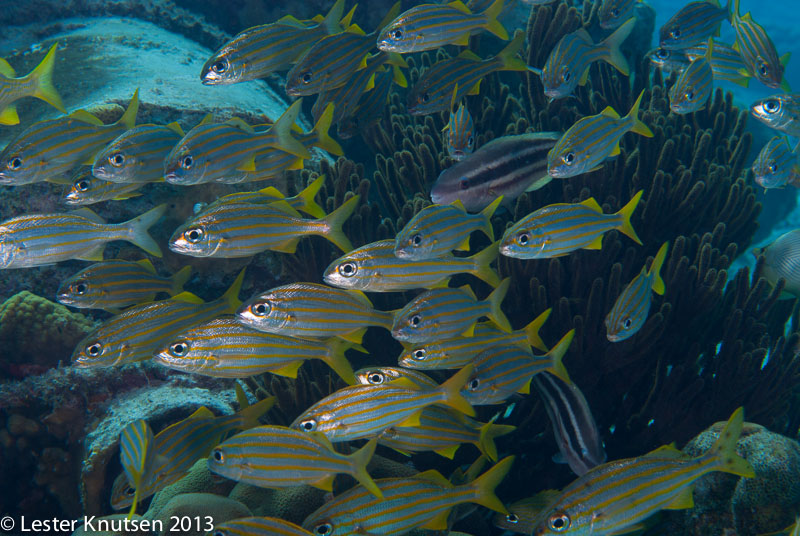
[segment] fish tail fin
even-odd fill
[[[162,204],[123,224],[128,231],[129,241],[155,257],[162,257],[162,252],[159,246],[149,234],[148,231],[162,216],[166,210],[166,204]]]
[[[529,70],[527,64],[516,55],[521,50],[524,44],[525,35],[521,30],[516,31],[512,40],[508,45],[497,54],[496,58],[500,63],[500,70],[515,71],[525,71]]]
[[[246,267],[241,270],[232,284],[221,297],[220,300],[221,300],[228,304],[229,308],[228,314],[233,314],[243,302],[239,298],[246,268]]]
[[[479,213],[484,219],[484,224],[481,230],[493,241],[495,240],[494,234],[491,222],[491,218],[496,210],[503,201],[504,197],[505,196],[501,195]]]
[[[470,416],[475,416],[475,410],[467,400],[462,396],[460,391],[466,384],[474,370],[474,366],[471,363],[463,368],[437,388],[439,390],[445,394],[445,399],[442,403],[460,412]]]
[[[122,125],[131,130],[135,125],[139,106],[138,87],[134,93],[129,103],[127,108],[120,119],[118,120],[116,124]]]
[[[497,18],[502,12],[504,5],[504,0],[495,0],[483,13],[487,19],[485,29],[499,38],[503,40],[508,40],[509,38],[507,31],[497,19]]]
[[[633,196],[633,197],[617,214],[623,217],[618,230],[633,240],[640,245],[643,244],[637,235],[631,223],[630,219],[638,204],[642,195],[642,189]]]
[[[656,294],[663,295],[665,291],[665,284],[660,274],[660,271],[666,258],[669,242],[667,241],[661,246],[656,255],[649,270],[648,275],[654,275],[652,286],[652,289]]]
[[[473,268],[468,272],[495,288],[499,285],[501,281],[496,271],[491,268],[490,264],[495,261],[499,254],[499,240],[469,258],[473,263]]]
[[[299,209],[316,218],[324,218],[325,214],[324,210],[320,205],[315,202],[315,198],[324,183],[326,177],[323,173],[296,196],[302,201],[302,203]]]
[[[604,59],[611,65],[627,77],[630,73],[630,68],[627,60],[622,53],[620,47],[630,34],[635,26],[636,18],[632,16],[607,38],[598,45],[604,47],[606,55]]]
[[[643,122],[638,119],[639,108],[645,91],[643,89],[634,104],[625,118],[628,121],[632,121],[631,131],[646,137],[653,137],[653,132]]]
[[[329,136],[328,132],[332,123],[334,108],[334,103],[328,103],[319,119],[314,126],[313,131],[316,138],[314,145],[332,154],[339,156],[343,155],[343,149],[338,143]]]
[[[343,203],[340,207],[333,211],[323,219],[317,221],[323,221],[327,226],[327,231],[322,235],[346,253],[354,249],[352,244],[342,230],[342,226],[347,219],[351,216],[359,202],[360,196],[357,195]]]
[[[326,15],[320,24],[324,27],[327,34],[334,34],[340,32],[342,28],[340,24],[340,21],[344,12],[345,2],[344,0],[337,0]]]
[[[175,272],[171,278],[171,287],[169,294],[172,296],[179,294],[183,291],[183,287],[190,278],[192,271],[192,267],[188,265]]]
[[[325,342],[328,349],[327,353],[323,359],[331,369],[335,372],[349,385],[355,385],[357,382],[354,372],[344,352],[353,346],[353,343],[339,338],[334,337]]]
[[[34,83],[33,96],[46,102],[63,113],[67,113],[59,94],[55,88],[52,81],[52,75],[54,66],[56,51],[58,43],[55,43],[49,50],[47,54],[39,64],[27,77]]]
[[[517,427],[508,425],[496,425],[491,421],[481,425],[479,432],[479,439],[476,445],[479,449],[492,463],[498,459],[498,454],[495,442],[495,438],[508,434],[514,431]]]
[[[539,331],[551,314],[552,309],[548,308],[534,319],[527,325],[523,328],[528,344],[540,350],[547,352],[548,348],[542,340],[539,334]]]
[[[550,368],[547,370],[570,386],[572,383],[566,369],[563,364],[562,360],[568,349],[574,337],[575,330],[573,329],[564,335],[560,341],[549,351],[547,355],[550,360]]]
[[[259,401],[251,405],[246,406],[238,412],[241,418],[241,429],[244,430],[259,426],[259,418],[269,411],[274,405],[278,397],[270,396]]]
[[[506,316],[501,309],[501,304],[505,297],[510,286],[510,278],[506,278],[494,289],[487,299],[490,306],[490,311],[487,316],[502,330],[508,333],[512,331],[510,323]]]
[[[494,490],[502,481],[508,473],[515,458],[514,456],[508,456],[496,464],[468,485],[475,490],[475,497],[474,502],[490,509],[508,515],[508,511],[496,495]]]
[[[373,455],[377,445],[377,438],[373,438],[360,449],[349,456],[352,463],[352,476],[365,488],[378,498],[383,499],[383,494],[367,471],[367,466]]]
[[[302,102],[302,98],[292,103],[282,115],[278,118],[270,129],[271,133],[275,135],[276,141],[270,145],[274,147],[304,159],[310,158],[311,156],[308,150],[300,141],[293,137],[291,133],[297,119],[301,110]]]
[[[712,456],[718,463],[714,470],[726,472],[748,478],[755,476],[755,471],[749,462],[737,454],[736,450],[736,446],[741,433],[744,421],[743,418],[743,408],[739,407],[731,416],[715,442],[707,453],[702,456]]]

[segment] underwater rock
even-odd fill
[[[207,493],[185,493],[174,497],[162,509],[158,518],[163,525],[163,530],[157,534],[170,534],[175,528],[176,521],[186,523],[186,525],[178,525],[179,532],[184,536],[204,536],[210,528],[206,523],[207,516],[211,518],[215,524],[242,517],[247,517],[252,515],[249,509],[241,503],[226,497]],[[197,525],[197,520],[201,521],[200,526]]]
[[[207,459],[198,459],[184,477],[160,491],[154,495],[144,516],[147,519],[159,519],[163,510],[172,499],[179,495],[189,493],[206,493],[223,496],[227,495],[234,487],[235,483],[227,479],[222,479],[210,472],[207,465]]]
[[[266,489],[241,483],[237,483],[228,497],[236,500],[248,506],[252,510],[253,515],[275,517],[287,520],[300,525],[305,517],[322,505],[325,499],[326,491],[306,485],[275,489]]]

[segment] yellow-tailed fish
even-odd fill
[[[474,123],[468,110],[462,101],[459,101],[457,109],[454,110],[455,106],[458,89],[457,83],[454,88],[450,108],[450,114],[448,123],[444,128],[447,132],[446,141],[448,153],[453,160],[460,161],[472,154],[475,145],[474,128]]]
[[[495,243],[470,257],[455,257],[451,255],[445,255],[440,258],[421,261],[397,258],[394,253],[395,239],[388,239],[371,243],[356,249],[334,261],[326,269],[323,276],[324,282],[337,287],[367,291],[383,292],[421,288],[432,288],[446,285],[450,277],[459,273],[471,273],[495,288],[501,282],[497,274],[489,265],[497,258],[497,247]]]
[[[318,359],[324,361],[348,384],[354,384],[355,380],[352,369],[344,353],[352,344],[340,339],[333,338],[321,342],[262,332],[242,324],[232,317],[222,317],[194,326],[163,340],[154,352],[153,361],[170,369],[212,377],[229,378],[247,378],[267,372],[285,377],[296,378],[298,369],[307,359]]]
[[[138,494],[141,489],[146,472],[152,469],[155,457],[155,441],[153,432],[145,420],[140,419],[125,426],[120,435],[120,460],[128,486],[134,490],[132,501],[132,513],[134,512],[139,498]]]
[[[398,359],[398,364],[404,367],[421,370],[460,368],[472,362],[475,356],[493,347],[500,345],[516,345],[528,350],[533,347],[546,352],[547,348],[539,335],[539,330],[550,315],[551,309],[547,309],[522,329],[507,333],[495,328],[490,324],[479,324],[475,327],[474,334],[470,337],[462,337],[407,346]]]
[[[208,460],[208,468],[212,472],[236,481],[264,488],[282,488],[306,484],[331,492],[335,476],[340,473],[350,475],[377,497],[382,498],[382,494],[366,470],[378,442],[373,438],[362,448],[349,456],[336,452],[330,441],[322,434],[312,434],[280,426],[259,426],[237,434],[223,442],[212,450]]]
[[[710,63],[715,80],[727,80],[747,88],[752,75],[747,70],[740,53],[728,44],[721,43],[714,39],[711,54]],[[700,44],[674,52],[679,53],[684,53],[689,61],[693,61],[699,57],[705,56],[707,52],[707,43]]]
[[[674,73],[680,74],[686,69],[691,61],[686,54],[686,49],[672,50],[659,47],[649,51],[646,56],[655,67],[668,75]]]
[[[327,35],[342,32],[340,21],[344,12],[345,0],[337,0],[324,19],[302,22],[289,15],[283,17],[272,23],[251,27],[239,33],[227,42],[206,61],[201,71],[200,78],[204,85],[217,85],[230,84],[262,78],[273,72],[285,69],[302,57],[315,42]]]
[[[648,271],[644,266],[641,272],[623,289],[611,310],[605,318],[605,323],[608,341],[617,342],[627,339],[637,333],[644,324],[649,313],[651,302],[651,291],[662,296],[665,290],[665,285],[660,273],[661,268],[666,258],[669,243],[665,242],[658,251]]]
[[[160,301],[134,306],[111,318],[87,335],[77,346],[72,355],[72,360],[75,365],[81,367],[106,367],[125,364],[150,359],[161,344],[190,327],[206,322],[221,315],[233,313],[241,303],[238,297],[244,274],[244,269],[223,296],[211,302],[203,303],[201,299],[187,292],[182,293],[168,300]]]
[[[143,183],[164,180],[164,160],[172,149],[185,135],[177,123],[165,125],[146,124],[137,126],[125,132],[115,139],[99,153],[95,157],[91,169],[94,176],[105,181],[117,183]]]
[[[523,31],[518,30],[509,44],[495,56],[483,60],[467,49],[456,57],[438,62],[425,71],[407,95],[407,111],[413,115],[423,115],[448,110],[455,91],[457,101],[462,99],[466,94],[478,94],[482,79],[492,73],[499,71],[529,71],[528,65],[516,55],[524,45],[525,36]],[[458,90],[454,91],[457,84]]]
[[[711,95],[713,88],[714,77],[711,65],[711,56],[713,49],[713,41],[709,40],[706,50],[705,56],[695,57],[680,75],[673,86],[669,89],[670,110],[675,113],[682,114],[692,113],[701,109],[705,106]]]
[[[20,185],[43,181],[56,182],[63,182],[69,178],[72,172],[82,164],[91,164],[96,153],[123,132],[134,127],[139,102],[137,90],[134,94],[125,112],[117,122],[105,126],[101,120],[84,110],[78,110],[65,117],[37,122],[28,127],[13,141],[7,145],[0,156],[0,184],[9,185]]]
[[[491,217],[504,199],[500,196],[478,214],[469,214],[459,200],[447,205],[430,205],[424,208],[411,219],[396,236],[394,254],[399,258],[417,260],[426,260],[439,258],[450,253],[454,250],[469,251],[469,238],[472,232],[480,230],[494,242],[494,233],[491,223]]]
[[[314,536],[312,533],[293,523],[282,519],[271,517],[246,517],[215,524],[210,536],[274,536],[278,535],[285,536]]]
[[[473,373],[462,390],[462,395],[473,405],[489,405],[502,403],[516,392],[528,394],[532,377],[543,372],[554,374],[567,384],[571,382],[562,360],[572,341],[575,330],[570,330],[546,355],[536,356],[516,345],[502,343],[490,348],[475,356]]]
[[[448,530],[447,518],[452,508],[461,503],[472,502],[499,512],[508,513],[493,491],[510,469],[515,457],[511,456],[502,460],[476,479],[464,485],[455,486],[434,470],[418,474],[413,477],[379,479],[374,481],[383,494],[383,499],[378,499],[362,486],[356,486],[327,502],[304,520],[303,527],[319,536],[353,536],[366,533],[371,536],[398,536],[418,527],[434,530]]]
[[[781,188],[787,185],[800,186],[800,155],[793,151],[785,137],[776,135],[762,149],[752,165],[755,182],[766,189],[775,188]]]
[[[392,335],[397,341],[417,343],[427,342],[454,337],[462,333],[471,335],[479,318],[487,317],[504,331],[511,333],[511,326],[500,306],[509,288],[510,279],[506,278],[488,297],[485,301],[479,301],[468,285],[458,288],[435,288],[420,294],[396,314],[392,329]]]
[[[613,461],[593,468],[563,489],[560,494],[545,507],[537,517],[532,535],[537,536],[562,534],[569,535],[602,535],[621,534],[638,522],[662,509],[680,509],[693,507],[692,484],[703,475],[715,471],[721,471],[744,477],[754,477],[755,473],[751,465],[736,453],[736,445],[743,426],[743,412],[740,407],[732,415],[716,441],[706,453],[693,458],[684,455],[671,446],[666,446],[640,457]]]
[[[6,60],[0,58],[0,125],[15,125],[20,123],[15,104],[17,100],[27,97],[36,97],[46,102],[61,112],[66,113],[61,99],[52,82],[52,73],[55,61],[55,55],[58,44],[54,43],[37,67],[27,75],[17,78],[14,70]]]
[[[711,35],[719,35],[719,27],[722,22],[729,19],[729,4],[725,8],[721,7],[718,0],[701,0],[688,3],[675,13],[659,30],[659,43],[660,47],[671,50],[677,50],[684,49],[696,44],[707,41]]]
[[[170,239],[169,248],[174,252],[195,257],[236,258],[249,257],[267,250],[293,253],[300,238],[309,235],[322,236],[344,251],[351,251],[352,245],[341,229],[342,225],[350,216],[359,202],[359,196],[354,196],[324,218],[316,219],[305,219],[287,203],[279,201],[268,204],[258,203],[228,203],[216,206],[192,217],[175,231]]]
[[[570,34],[565,35],[552,50],[540,72],[545,94],[552,99],[564,98],[570,95],[578,85],[584,85],[588,79],[589,69],[594,62],[602,60],[610,64],[624,75],[628,75],[630,71],[628,63],[620,50],[621,45],[631,33],[635,24],[635,18],[630,18],[602,42],[595,44],[586,29],[582,28]]]
[[[76,206],[84,206],[110,200],[120,201],[141,195],[138,191],[145,183],[114,183],[102,180],[92,176],[92,167],[87,165],[80,167],[72,177],[71,184],[66,188],[62,201],[65,205]]]
[[[374,88],[361,94],[357,104],[352,113],[340,119],[337,126],[337,135],[342,139],[348,139],[379,122],[385,115],[385,108],[392,88],[393,76],[391,71],[377,72],[374,78]]]
[[[93,264],[62,282],[57,291],[57,299],[60,303],[74,307],[102,309],[114,311],[134,304],[152,301],[160,293],[176,295],[183,291],[183,286],[191,276],[191,266],[186,266],[170,277],[160,277],[149,260],[144,259],[139,261],[109,260]]]
[[[752,115],[757,119],[771,128],[785,133],[790,136],[800,137],[800,94],[785,94],[778,94],[759,100],[752,104],[750,110]]]
[[[294,209],[317,218],[325,218],[325,213],[321,206],[316,203],[314,199],[325,180],[325,175],[320,175],[315,179],[304,189],[295,196],[287,198],[273,186],[250,192],[238,192],[224,196],[208,204],[196,204],[194,214],[196,215],[222,204],[231,203],[271,203],[277,201],[284,201]]]
[[[749,12],[743,16],[739,16],[739,0],[734,0],[730,13],[730,21],[736,33],[736,41],[733,47],[740,53],[748,72],[768,87],[779,88],[788,93],[790,89],[788,81],[784,78],[784,72],[790,57],[790,52],[779,57],[776,48],[763,27],[754,21]]]
[[[236,313],[238,321],[261,331],[305,338],[330,337],[337,336],[359,343],[368,326],[376,326],[391,329],[394,313],[375,310],[368,298],[360,290],[345,290],[318,284],[297,282],[274,288],[256,295],[245,302]]]
[[[504,40],[508,40],[508,34],[497,18],[503,9],[504,0],[496,0],[483,12],[474,14],[460,0],[456,0],[445,4],[424,4],[418,5],[404,12],[382,29],[377,40],[377,47],[381,50],[403,53],[417,52],[434,49],[450,44],[467,46],[472,32],[485,30]]]
[[[783,234],[774,241],[763,248],[754,248],[753,253],[756,258],[761,255],[766,256],[761,275],[773,286],[777,284],[779,278],[783,278],[785,282],[784,293],[800,298],[800,228]]]
[[[445,457],[452,459],[456,451],[462,443],[473,444],[492,461],[496,461],[498,456],[494,438],[512,433],[516,427],[505,425],[496,425],[491,422],[481,423],[456,411],[438,406],[431,406],[424,409],[420,417],[419,425],[409,427],[395,426],[386,429],[378,438],[378,443],[407,455],[416,452],[425,452],[432,451]]]
[[[563,256],[579,249],[601,249],[603,235],[614,228],[641,245],[641,242],[631,224],[630,219],[640,200],[643,191],[639,191],[618,213],[604,215],[602,209],[592,197],[578,204],[558,203],[541,208],[528,215],[508,229],[501,241],[500,253],[506,256],[525,259],[547,258]]]
[[[378,385],[387,384],[399,379],[403,378],[423,389],[430,389],[438,387],[438,383],[427,375],[416,370],[399,367],[380,366],[378,367],[369,367],[360,369],[355,372],[357,382],[362,385]]]
[[[598,10],[598,16],[600,25],[603,29],[610,30],[617,28],[631,17],[633,16],[634,8],[637,2],[642,0],[603,0]]]
[[[388,427],[396,425],[413,426],[418,424],[421,412],[426,407],[436,404],[446,405],[470,416],[474,415],[474,410],[459,392],[472,372],[472,366],[467,366],[435,389],[422,389],[411,381],[404,379],[398,379],[386,385],[356,385],[343,388],[317,402],[296,418],[290,427],[307,432],[320,432],[333,442],[348,441],[358,439],[375,437]]]
[[[606,159],[619,155],[620,151],[619,142],[626,133],[631,132],[647,137],[652,137],[653,133],[638,117],[639,107],[644,93],[643,89],[627,116],[621,118],[613,108],[607,107],[598,115],[581,118],[565,132],[548,154],[548,172],[550,176],[558,178],[567,178],[598,169]]]
[[[166,210],[166,205],[160,205],[129,221],[117,224],[107,224],[95,213],[86,207],[67,213],[35,214],[22,215],[0,222],[0,269],[11,268],[23,268],[53,264],[65,260],[76,259],[96,261],[103,260],[103,253],[106,243],[117,240],[128,241],[154,256],[161,257],[161,249],[148,233],[148,229],[158,221]]]

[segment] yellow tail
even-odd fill
[[[526,71],[530,69],[523,60],[517,57],[517,53],[521,50],[524,44],[525,36],[521,30],[517,30],[511,42],[502,50],[496,55],[496,60],[500,62],[499,70],[514,71]]]
[[[504,5],[504,0],[495,0],[482,14],[486,16],[487,20],[485,24],[485,29],[499,38],[503,40],[508,40],[509,38],[507,31],[497,19],[497,18],[502,12]]]
[[[134,128],[139,105],[138,88],[137,88],[134,93],[125,112],[122,116],[115,124],[124,125],[128,129]]]
[[[461,389],[465,386],[474,370],[474,366],[471,364],[466,366],[442,384],[437,389],[445,393],[445,399],[442,403],[463,413],[470,416],[474,416],[475,412],[471,405],[461,394]]]
[[[503,201],[504,197],[505,196],[501,195],[479,213],[484,219],[484,223],[481,230],[493,241],[495,240],[493,228],[491,222],[491,218],[496,210]]]
[[[188,265],[175,272],[171,278],[172,284],[169,294],[173,296],[183,292],[183,287],[190,278],[191,277],[192,269],[191,265]]]
[[[233,283],[219,299],[219,300],[228,304],[228,313],[233,314],[243,302],[239,298],[239,294],[241,289],[246,268],[243,268],[239,273]]]
[[[329,350],[323,359],[328,365],[335,372],[349,385],[355,385],[357,382],[354,372],[345,354],[346,350],[354,346],[352,342],[337,338],[332,338],[325,342],[325,344]]]
[[[622,216],[622,220],[619,225],[618,230],[633,240],[640,245],[643,244],[637,235],[630,221],[630,219],[638,204],[641,198],[643,191],[641,190],[633,196],[633,198],[616,214]]]
[[[507,510],[494,492],[495,488],[501,483],[509,471],[514,461],[515,456],[510,456],[505,458],[496,464],[490,469],[468,485],[475,490],[475,495],[474,502],[490,509],[504,514],[508,514]]]
[[[321,175],[316,179],[297,195],[297,198],[302,201],[298,208],[302,211],[316,218],[324,218],[325,214],[324,210],[320,205],[315,202],[315,198],[324,183],[326,177],[325,175]]]
[[[480,431],[479,440],[476,446],[491,461],[496,461],[498,457],[497,448],[495,444],[494,439],[501,436],[506,435],[514,431],[517,427],[508,425],[497,425],[490,421],[481,426]]]
[[[331,125],[333,117],[334,107],[334,103],[328,103],[313,129],[316,139],[314,145],[332,154],[339,156],[343,155],[343,150],[339,144],[328,135],[328,131]]]
[[[632,17],[624,23],[613,33],[597,46],[605,48],[605,55],[604,59],[610,64],[627,77],[630,73],[630,68],[628,63],[621,51],[620,47],[630,34],[635,26],[636,18]]]
[[[495,261],[499,254],[499,242],[498,240],[481,251],[468,258],[473,262],[473,266],[468,272],[495,288],[501,283],[500,279],[496,271],[491,268],[490,264]]]
[[[360,200],[360,196],[356,195],[344,203],[337,209],[332,212],[322,220],[317,220],[326,223],[327,230],[321,234],[344,252],[346,253],[354,249],[352,244],[342,230],[342,226],[346,220],[350,217],[356,208]]]
[[[632,121],[632,126],[630,131],[646,137],[653,137],[652,131],[642,122],[638,118],[638,114],[641,101],[645,91],[643,89],[625,119],[627,121]]]
[[[533,347],[546,352],[549,350],[539,335],[539,331],[551,314],[552,309],[548,308],[523,328],[528,344]]]
[[[60,96],[52,83],[52,74],[54,66],[57,44],[56,42],[49,50],[45,57],[39,64],[27,77],[30,81],[34,83],[33,96],[42,100],[53,106],[61,112],[67,113]]]
[[[487,300],[490,306],[490,310],[487,316],[502,330],[508,333],[512,332],[512,329],[509,321],[501,309],[501,304],[505,297],[510,286],[510,278],[505,278],[489,296]]]
[[[276,137],[276,141],[270,145],[273,147],[284,151],[304,159],[309,159],[311,155],[306,147],[302,143],[292,136],[291,132],[300,113],[302,104],[302,99],[298,99],[282,114],[269,130]]]
[[[651,265],[648,276],[652,276],[654,274],[653,282],[651,287],[654,292],[660,295],[663,295],[665,291],[665,284],[660,274],[660,271],[665,260],[669,244],[669,242],[665,242],[658,251]]]
[[[749,462],[737,454],[736,449],[737,443],[743,427],[743,408],[739,407],[731,416],[718,438],[707,453],[702,456],[709,456],[717,460],[717,464],[715,470],[726,472],[748,478],[755,476],[755,471]]]
[[[367,465],[373,456],[377,443],[377,438],[373,438],[360,449],[351,455],[352,467],[353,472],[351,474],[361,485],[377,497],[383,499],[383,494],[367,471]]]

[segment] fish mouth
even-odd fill
[[[291,88],[287,86],[286,89],[286,94],[290,96],[297,97],[301,96],[300,90],[298,88],[292,87]]]
[[[615,334],[607,333],[607,339],[611,342],[618,342],[624,339],[620,336],[621,335]]]

